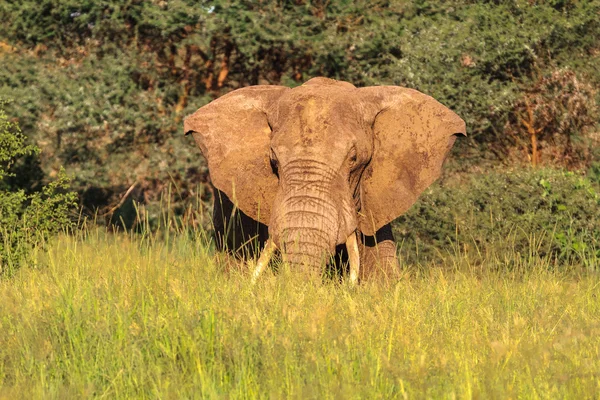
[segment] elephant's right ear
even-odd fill
[[[186,135],[191,133],[207,160],[212,182],[215,187],[224,192],[239,209],[252,218],[265,224],[269,222],[271,206],[277,189],[278,181],[272,170],[270,162],[270,130],[266,112],[288,88],[279,86],[268,86],[254,86],[236,90],[208,104],[186,118],[184,122],[184,131]]]

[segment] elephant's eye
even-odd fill
[[[349,158],[348,156],[351,165],[353,166],[356,164],[357,158],[357,152],[355,147],[353,147],[350,151],[349,156]]]

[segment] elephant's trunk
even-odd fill
[[[291,219],[289,226],[283,226],[281,239],[284,260],[294,267],[300,269],[306,268],[311,271],[319,271],[318,267],[322,266],[333,253],[335,250],[335,245],[331,246],[331,240],[328,236],[327,231],[318,227],[301,226],[303,219]],[[313,218],[320,218],[325,219],[325,216],[313,216]],[[298,213],[307,212],[299,209]]]
[[[336,177],[335,171],[330,170],[323,164],[310,161],[298,161],[287,164],[280,172],[281,190],[277,198],[271,223],[269,228],[270,236],[282,251],[284,260],[295,268],[304,269],[315,272],[319,272],[319,267],[323,265],[335,251],[340,223],[339,206],[333,196],[332,186]]]

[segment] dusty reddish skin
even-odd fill
[[[362,279],[372,274],[393,275],[397,270],[395,247],[388,224],[408,209],[424,189],[439,177],[443,163],[457,136],[466,134],[464,120],[431,97],[414,90],[392,86],[357,88],[349,83],[323,78],[315,78],[294,89],[278,86],[255,86],[236,90],[208,104],[186,118],[184,126],[185,133],[191,133],[207,160],[213,184],[230,198],[238,208],[250,217],[268,226],[269,236],[284,253],[286,259],[294,265],[318,272],[327,257],[355,231],[377,239],[377,246],[367,243],[360,246]]]

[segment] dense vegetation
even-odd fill
[[[571,172],[549,169],[515,169],[508,171],[474,174],[461,180],[451,180],[440,186],[436,185],[428,189],[416,205],[398,219],[394,226],[396,239],[402,243],[402,254],[405,262],[412,264],[439,261],[450,254],[467,252],[473,260],[493,256],[502,258],[509,254],[515,253],[526,259],[539,256],[553,261],[554,268],[580,263],[590,270],[599,269],[600,251],[600,189],[584,176]],[[506,270],[514,266],[509,262],[499,267]]]
[[[131,225],[136,214],[131,201],[142,203],[149,219],[158,221],[158,201],[168,195],[173,212],[197,223],[211,194],[202,183],[207,179],[206,167],[192,143],[181,135],[181,118],[217,96],[245,85],[270,83],[296,86],[312,76],[323,75],[363,85],[395,84],[413,87],[432,95],[457,112],[467,121],[469,137],[456,147],[462,161],[451,163],[448,171],[486,171],[497,166],[544,165],[582,171],[599,180],[598,86],[600,82],[600,4],[599,0],[534,2],[521,0],[483,3],[459,0],[445,2],[411,1],[265,1],[222,0],[207,2],[186,0],[154,1],[122,0],[77,2],[72,0],[10,0],[0,3],[0,18],[11,23],[0,26],[0,97],[13,99],[7,112],[18,120],[25,134],[43,150],[38,164],[31,160],[20,167],[20,182],[25,189],[39,183],[40,178],[55,176],[63,164],[73,181],[85,212]]]
[[[69,180],[63,170],[59,171],[57,178],[49,184],[29,193],[22,189],[16,188],[13,179],[17,178],[11,169],[19,159],[39,153],[39,149],[32,145],[25,144],[25,138],[16,124],[10,122],[4,111],[4,103],[0,103],[0,278],[12,274],[23,264],[37,261],[32,255],[32,251],[43,246],[47,239],[53,234],[70,226],[72,222],[69,212],[76,202],[76,194],[69,191]]]

